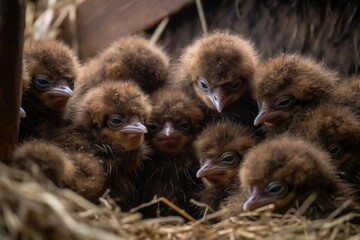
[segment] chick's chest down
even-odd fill
[[[147,126],[149,131],[146,138],[151,148],[150,158],[145,164],[143,173],[139,174],[142,178],[141,182],[142,196],[141,202],[147,202],[154,198],[155,195],[159,197],[164,197],[171,201],[192,215],[195,215],[196,210],[189,201],[201,187],[201,183],[196,177],[196,170],[198,166],[192,145],[193,138],[198,132],[200,128],[203,116],[202,112],[198,107],[194,106],[193,101],[184,93],[176,89],[167,88],[157,91],[151,98],[154,107],[151,118]],[[152,208],[146,208],[142,213],[147,217],[155,216],[156,209]],[[161,205],[160,214],[163,215],[175,214],[166,206]]]
[[[30,79],[27,89],[24,89],[22,104],[23,109],[27,112],[27,117],[21,121],[20,128],[20,141],[33,137],[43,137],[47,134],[60,126],[64,123],[63,115],[69,99],[73,96],[74,82],[77,80],[79,64],[77,59],[71,49],[66,46],[62,43],[57,41],[50,40],[46,41],[33,41],[26,44],[24,48],[24,63],[26,67],[25,71],[28,75]]]
[[[244,156],[249,149],[255,145],[256,141],[251,135],[249,129],[236,123],[229,121],[223,121],[223,122],[212,124],[203,129],[201,133],[197,138],[194,144],[200,168],[197,172],[197,177],[203,181],[205,188],[200,194],[201,200],[210,206],[214,210],[218,210],[223,200],[229,196],[229,194],[239,188],[238,175],[239,168]]]

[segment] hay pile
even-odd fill
[[[30,39],[40,40],[49,39],[56,39],[60,33],[60,28],[62,24],[66,21],[68,21],[69,32],[72,37],[72,47],[77,54],[78,50],[78,43],[76,25],[76,12],[77,6],[85,0],[28,0],[26,10],[25,31],[24,36],[25,40]]]
[[[220,212],[208,215],[204,219],[193,222],[184,223],[183,219],[179,217],[166,217],[143,220],[138,213],[124,213],[106,196],[100,199],[100,205],[94,205],[70,190],[57,188],[40,177],[35,179],[25,172],[10,168],[0,163],[0,239],[74,239],[78,240],[93,239],[221,239],[302,239],[360,239],[360,227],[347,222],[355,215],[351,214],[334,219],[311,221],[305,219],[294,214],[278,215],[269,213],[266,208],[257,212],[241,214],[237,217],[215,224],[210,224],[208,220],[219,216]]]

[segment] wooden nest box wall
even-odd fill
[[[228,29],[241,34],[255,42],[263,58],[267,58],[276,54],[284,52],[299,52],[323,60],[332,67],[344,74],[355,74],[359,72],[360,60],[360,10],[358,1],[351,0],[345,1],[336,0],[326,1],[300,1],[290,0],[286,1],[254,0],[215,0],[213,1],[202,1],[207,27],[209,31],[217,29]],[[134,34],[144,31],[150,36],[163,18],[169,17],[169,21],[158,42],[175,58],[184,47],[203,32],[197,8],[194,0],[159,0],[151,1],[139,0],[135,1],[115,0],[85,0],[77,7],[77,18],[76,31],[80,57],[84,59],[92,56],[118,38],[125,35]],[[61,37],[72,43],[72,38],[65,23]]]

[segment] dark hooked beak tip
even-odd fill
[[[267,196],[266,195],[264,192],[257,187],[255,185],[252,190],[250,196],[243,205],[243,210],[246,211],[251,211],[273,203],[273,199]]]
[[[216,164],[214,164],[213,160],[209,160],[204,163],[204,164],[197,172],[196,177],[199,178],[207,178],[211,176],[214,176],[226,173],[226,172],[228,169],[229,168],[219,166]]]
[[[226,104],[226,99],[227,101],[225,94],[222,89],[221,87],[216,87],[218,88],[213,89],[212,93],[209,93],[208,97],[219,113],[222,112],[222,111]]]
[[[260,106],[259,112],[254,121],[254,126],[260,125],[261,124],[267,121],[268,119],[269,114],[271,109],[270,108],[269,104],[265,103],[267,102],[262,102]]]
[[[261,124],[265,122],[267,114],[266,112],[260,112],[256,117],[254,121],[254,126],[260,125]]]
[[[205,172],[206,174],[206,171],[212,167],[212,165],[211,161],[207,160],[206,159],[204,163],[201,167],[197,172],[196,177],[198,178],[202,178],[204,174]]]

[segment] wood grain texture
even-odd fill
[[[0,5],[0,161],[7,162],[11,156],[17,141],[19,125],[20,88],[21,84],[22,67],[23,44],[25,20],[25,0],[1,0]]]
[[[79,50],[79,54],[81,58],[86,58],[93,55],[98,51],[108,46],[113,41],[122,36],[135,33],[148,28],[159,22],[163,18],[172,14],[178,11],[185,6],[195,1],[191,0],[154,0],[150,1],[144,0],[134,0],[130,1],[126,0],[86,0],[78,7],[78,18],[77,25],[80,49]]]

